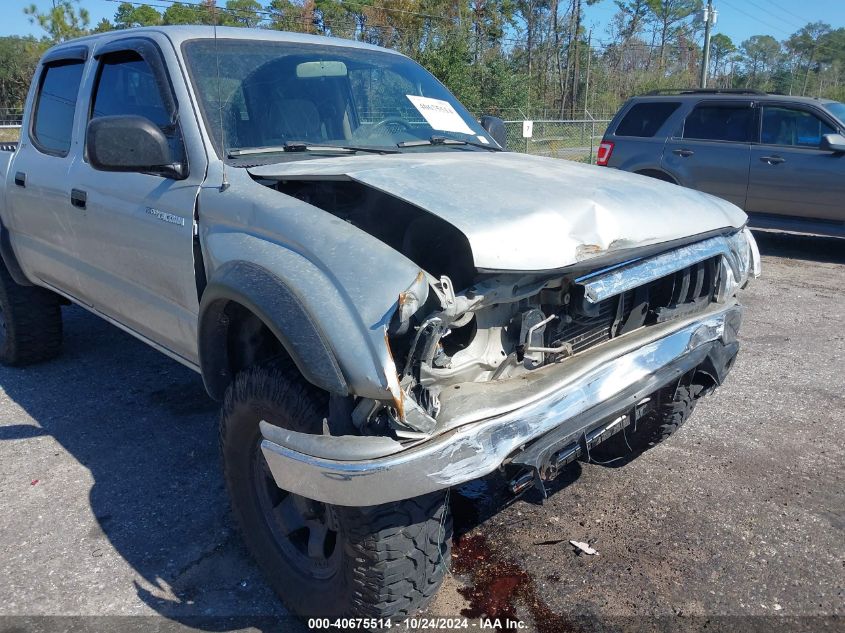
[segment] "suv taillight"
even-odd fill
[[[614,148],[614,143],[610,141],[603,141],[599,146],[597,150],[596,161],[596,165],[601,166],[607,166]]]

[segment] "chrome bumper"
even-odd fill
[[[621,411],[686,372],[703,364],[710,355],[734,344],[741,320],[741,307],[733,300],[726,305],[717,305],[701,315],[644,328],[562,363],[531,372],[537,377],[526,381],[516,395],[513,391],[515,381],[509,381],[510,407],[501,402],[491,409],[490,391],[496,388],[493,382],[477,388],[477,399],[462,393],[459,406],[451,407],[461,424],[408,448],[387,438],[363,437],[316,437],[287,431],[262,423],[262,452],[279,487],[306,497],[342,506],[366,506],[415,497],[488,475],[526,445],[554,431],[557,437],[575,437],[606,421],[610,402]],[[444,405],[441,416],[451,408]]]

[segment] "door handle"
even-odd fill
[[[16,172],[14,177],[14,181],[15,185],[22,187],[26,187],[26,174],[23,172]]]
[[[75,189],[71,189],[70,200],[72,205],[76,207],[81,209],[85,209],[87,204],[87,195],[85,191],[73,188]]]
[[[760,157],[760,160],[769,164],[772,165],[780,164],[786,162],[786,159],[777,155],[770,156],[766,156]]]
[[[693,150],[685,149],[675,149],[674,151],[673,149],[673,154],[683,157],[688,157],[693,155],[694,151]]]

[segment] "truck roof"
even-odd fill
[[[116,30],[84,36],[63,42],[52,47],[48,52],[83,44],[115,39],[133,35],[160,33],[168,37],[177,49],[185,41],[196,39],[210,39],[216,37],[220,39],[243,39],[261,41],[313,44],[370,50],[390,53],[402,56],[397,51],[357,41],[324,36],[257,28],[229,27],[224,26],[216,27],[209,25],[170,25],[166,26],[142,27]]]

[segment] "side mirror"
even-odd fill
[[[820,145],[820,149],[838,153],[842,152],[845,153],[845,136],[838,134],[827,134],[822,137]]]
[[[506,149],[507,141],[507,134],[505,125],[503,120],[497,117],[486,115],[481,117],[480,122],[483,129],[499,144],[502,149]]]
[[[177,179],[184,177],[182,165],[174,162],[171,150],[166,137],[159,127],[147,118],[133,115],[96,117],[88,123],[86,138],[88,158],[95,168],[106,171],[155,173],[167,177]]]

